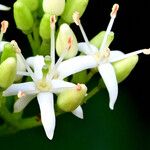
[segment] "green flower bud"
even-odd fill
[[[89,0],[67,0],[66,4],[65,9],[61,17],[66,23],[70,23],[69,24],[74,22],[72,17],[74,12],[77,12],[75,11],[79,12],[80,16],[80,18],[83,14],[88,4]]]
[[[104,38],[105,32],[106,31],[102,31],[96,35],[90,42],[90,43],[94,45],[98,48],[100,48]],[[109,46],[112,42],[114,38],[114,33],[112,32],[110,32],[107,39],[106,46],[106,47],[110,47]]]
[[[5,89],[9,87],[14,81],[16,76],[16,72],[17,64],[16,59],[14,57],[10,57],[8,58],[4,61],[1,63],[0,68],[0,89],[4,90]]]
[[[133,55],[135,56],[129,57],[120,61],[116,62],[113,63],[113,66],[115,70],[118,83],[119,83],[126,79],[137,63],[138,61],[138,55]]]
[[[50,38],[50,14],[46,13],[47,14],[44,14],[41,20],[39,30],[40,36],[43,38],[41,39],[49,40]]]
[[[20,1],[16,1],[14,4],[14,18],[18,29],[22,30],[23,32],[27,34],[31,32],[32,31],[33,23],[33,17],[31,13],[31,12],[27,6]]]
[[[65,0],[43,0],[43,9],[45,13],[50,13],[48,14],[59,16],[63,13],[65,5]]]
[[[36,11],[34,10],[38,9],[39,5],[39,0],[17,0],[19,1],[26,5],[31,11]]]
[[[83,84],[79,84],[75,87],[70,89],[68,89],[59,94],[57,101],[57,104],[58,108],[59,108],[64,111],[66,112],[70,112],[74,110],[82,103],[87,91],[87,87]]]
[[[15,49],[11,43],[6,43],[4,46],[1,58],[1,63],[7,59],[8,57],[12,57],[16,58],[16,53]]]
[[[69,26],[70,25],[68,25],[64,23],[64,24],[61,25],[57,36],[56,43],[56,51],[59,57],[60,55],[61,57],[62,52],[67,48],[68,42],[68,38],[71,37],[72,39],[72,43],[70,48],[65,56],[65,60],[66,59],[73,57],[77,54],[78,50],[78,45],[77,40],[75,36],[75,35],[72,30]]]

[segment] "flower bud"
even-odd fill
[[[36,11],[34,10],[38,9],[39,5],[39,0],[17,0],[19,1],[26,5],[30,10],[31,11]]]
[[[138,55],[134,55],[134,56],[129,57],[120,61],[116,62],[113,63],[113,66],[115,70],[118,83],[119,83],[126,79],[137,63],[138,61]]]
[[[59,108],[64,111],[66,112],[70,112],[74,110],[82,103],[87,91],[87,87],[83,84],[77,84],[77,86],[70,89],[65,90],[59,94],[57,101],[57,104],[58,108]]]
[[[0,89],[4,90],[5,89],[9,87],[14,81],[16,75],[16,71],[17,63],[15,58],[14,57],[10,57],[8,58],[4,61],[1,63],[0,68]]]
[[[27,6],[20,1],[16,1],[14,4],[14,18],[18,29],[22,30],[23,32],[27,34],[31,32],[32,31],[33,23],[33,17],[31,13],[31,12]]]
[[[60,55],[61,57],[62,52],[67,48],[68,42],[68,38],[70,37],[72,38],[72,42],[71,46],[68,51],[66,55],[65,54],[65,59],[67,59],[73,57],[77,54],[78,50],[78,46],[76,37],[75,36],[75,35],[72,30],[69,26],[70,25],[68,25],[64,23],[64,24],[61,25],[57,36],[56,43],[56,51],[59,57]]]
[[[65,9],[61,17],[66,23],[70,23],[69,24],[74,22],[72,17],[74,13],[74,12],[78,11],[76,12],[79,12],[80,16],[80,18],[83,14],[88,4],[89,0],[67,0],[65,7]]]
[[[49,40],[50,38],[50,14],[46,13],[47,14],[44,14],[41,20],[39,30],[40,36],[43,38],[41,39]]]
[[[43,9],[45,13],[50,13],[48,14],[59,16],[63,13],[65,5],[65,0],[43,0]]]
[[[104,36],[106,32],[104,31],[102,31],[96,35],[90,42],[90,43],[94,45],[98,48],[100,48],[104,38]],[[114,38],[114,32],[110,32],[107,39],[106,46],[107,47],[109,47],[112,42]]]
[[[2,51],[1,62],[5,61],[7,58],[12,57],[16,58],[16,54],[15,49],[12,44],[8,43],[5,43],[5,44]]]

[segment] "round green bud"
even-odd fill
[[[32,31],[33,23],[33,17],[31,13],[31,12],[27,6],[20,1],[17,1],[15,2],[13,8],[14,6],[14,18],[18,29],[22,30],[23,32],[27,34],[31,32]]]
[[[76,37],[69,25],[68,25],[65,23],[61,25],[57,36],[56,43],[56,51],[58,55],[58,56],[62,56],[61,55],[65,49],[66,49],[68,45],[68,40],[70,36],[72,39],[71,47],[70,47],[65,56],[64,59],[68,59],[75,56],[77,54],[78,50],[78,45]]]
[[[73,88],[65,90],[59,94],[59,95],[57,99],[57,104],[58,108],[59,108],[64,111],[66,112],[70,112],[74,110],[81,104],[82,104],[82,103],[87,91],[87,87],[83,84],[77,84],[77,86]]]
[[[40,36],[43,38],[41,39],[48,40],[50,39],[50,14],[46,13],[47,14],[44,14],[41,20],[39,30]]]
[[[38,9],[39,5],[39,0],[17,0],[19,1],[26,5],[31,11],[34,11]]]
[[[118,83],[119,83],[126,79],[133,69],[137,63],[138,61],[138,55],[134,55],[136,56],[132,56],[117,62],[115,62],[114,61],[113,66],[115,70]]]
[[[69,24],[74,22],[72,17],[75,11],[76,13],[76,11],[79,12],[80,16],[80,18],[83,14],[88,4],[89,0],[67,0],[65,7],[65,9],[62,15],[61,14],[61,18],[67,23],[69,23]]]
[[[94,45],[98,48],[100,48],[104,38],[104,36],[106,32],[104,31],[102,31],[99,33],[93,38],[91,38],[93,39],[89,42]],[[114,38],[114,32],[110,32],[107,39],[106,43],[106,47],[109,47],[112,42]]]
[[[59,16],[63,13],[65,6],[65,0],[43,0],[43,9],[45,13],[50,13],[48,14]]]
[[[0,68],[0,88],[4,90],[8,88],[14,81],[16,76],[16,72],[17,64],[16,59],[14,57],[10,57],[8,58],[4,61],[1,63]]]

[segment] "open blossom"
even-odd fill
[[[76,12],[73,17],[76,24],[79,26],[85,41],[78,44],[79,51],[80,51],[86,55],[84,55],[75,57],[68,60],[62,62],[57,69],[59,78],[62,79],[68,76],[81,71],[84,70],[93,68],[97,67],[99,72],[102,77],[108,91],[110,100],[109,105],[110,108],[113,109],[118,95],[118,85],[114,68],[113,69],[112,63],[141,53],[148,54],[150,54],[150,49],[144,49],[129,53],[130,54],[124,54],[123,52],[116,50],[110,51],[110,50],[106,45],[107,39],[112,27],[115,18],[119,7],[118,4],[115,4],[112,9],[111,15],[111,19],[108,26],[100,49],[89,43],[88,39],[82,26],[80,21],[79,14]],[[67,72],[63,69],[65,65],[68,71]]]

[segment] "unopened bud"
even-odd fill
[[[26,5],[31,11],[36,11],[34,10],[38,9],[39,5],[39,0],[17,0],[19,1]]]
[[[57,106],[62,110],[66,112],[70,112],[74,110],[81,104],[82,104],[82,103],[87,91],[87,87],[83,84],[77,84],[76,87],[69,89],[66,90],[60,93],[57,100]]]
[[[41,20],[39,30],[40,36],[43,38],[41,39],[49,40],[50,38],[50,14],[46,13],[47,14],[44,14]]]
[[[31,13],[31,12],[27,6],[20,1],[16,1],[14,4],[14,18],[18,29],[22,30],[23,32],[27,34],[31,32],[32,31],[33,23],[33,17]]]
[[[56,51],[59,57],[60,55],[61,57],[62,52],[69,46],[69,49],[67,53],[64,58],[67,59],[73,57],[77,54],[78,48],[77,40],[75,36],[75,35],[72,30],[69,26],[70,25],[64,24],[63,23],[60,27],[56,41]]]
[[[65,5],[65,0],[43,0],[43,9],[45,13],[50,13],[48,14],[59,16],[63,13]]]
[[[126,79],[131,72],[134,68],[138,61],[138,55],[134,55],[134,56],[129,57],[120,61],[113,63],[113,66],[115,70],[118,83],[119,83]]]
[[[93,39],[89,42],[94,45],[98,48],[100,48],[104,38],[106,32],[104,31],[102,31],[99,33],[93,38],[91,38]],[[108,36],[106,44],[106,48],[109,47],[112,42],[114,38],[114,32],[110,32],[110,34]]]
[[[4,61],[1,63],[0,68],[0,89],[4,90],[5,89],[9,87],[14,81],[16,76],[16,72],[17,64],[16,59],[14,57],[10,57],[8,58]]]
[[[62,17],[63,20],[67,23],[72,23],[74,22],[73,17],[74,12],[77,12],[75,11],[79,12],[80,16],[80,18],[83,14],[88,4],[89,0],[67,0],[66,4],[65,9],[61,17]]]

